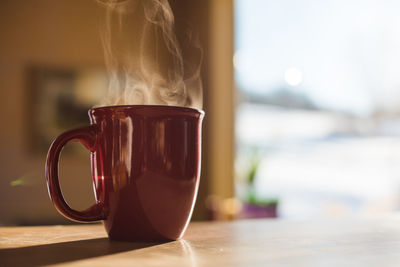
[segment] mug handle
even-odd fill
[[[73,209],[66,203],[61,190],[58,177],[58,163],[61,151],[66,144],[71,141],[78,141],[84,145],[90,152],[94,152],[96,147],[96,127],[93,125],[76,129],[65,132],[56,138],[51,145],[48,152],[45,171],[46,178],[49,195],[54,205],[59,212],[67,218],[73,221],[80,222],[90,222],[102,220],[106,217],[104,212],[103,205],[100,201],[84,211],[77,211]]]

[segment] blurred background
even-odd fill
[[[249,218],[325,218],[349,216],[379,216],[400,210],[400,83],[397,66],[400,61],[400,3],[395,1],[239,0],[170,0],[174,12],[178,39],[187,35],[188,27],[198,34],[204,53],[202,72],[205,117],[203,133],[203,156],[201,184],[193,220],[219,220]],[[52,140],[65,130],[88,124],[87,110],[99,102],[107,90],[108,80],[100,37],[100,23],[104,18],[104,9],[93,0],[12,0],[4,0],[0,8],[0,178],[0,225],[22,225],[68,223],[53,207],[47,193],[44,175],[44,164],[47,150]],[[89,154],[81,145],[72,143],[63,151],[60,167],[60,179],[64,194],[70,205],[76,209],[85,209],[95,200],[91,186]]]

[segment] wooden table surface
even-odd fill
[[[400,216],[388,216],[378,219],[351,219],[319,221],[251,220],[244,221],[224,222],[191,223],[183,239],[165,243],[141,243],[108,241],[102,225],[50,226],[22,227],[0,227],[0,266],[41,266],[45,265],[108,266],[255,266],[400,266]]]

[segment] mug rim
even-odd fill
[[[200,113],[201,116],[204,116],[205,114],[204,110],[192,107],[175,106],[163,105],[110,105],[108,106],[104,106],[94,107],[90,109],[89,110],[88,114],[92,114],[95,112],[108,112],[114,109],[119,110],[123,110],[136,109],[136,108],[140,109],[144,109],[151,108],[151,109],[158,108],[175,110],[180,111],[194,112],[193,111]]]

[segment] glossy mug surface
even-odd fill
[[[89,110],[90,126],[68,131],[56,138],[49,149],[46,165],[46,178],[50,197],[58,211],[67,218],[80,222],[89,222],[103,220],[107,233],[111,239],[138,241],[165,240],[174,240],[182,236],[190,220],[196,198],[199,183],[201,152],[201,128],[204,111],[190,108],[166,106],[109,106]],[[96,204],[84,211],[77,211],[68,206],[63,197],[58,179],[58,162],[61,150],[70,141],[79,141],[90,150],[92,178],[95,191]]]

